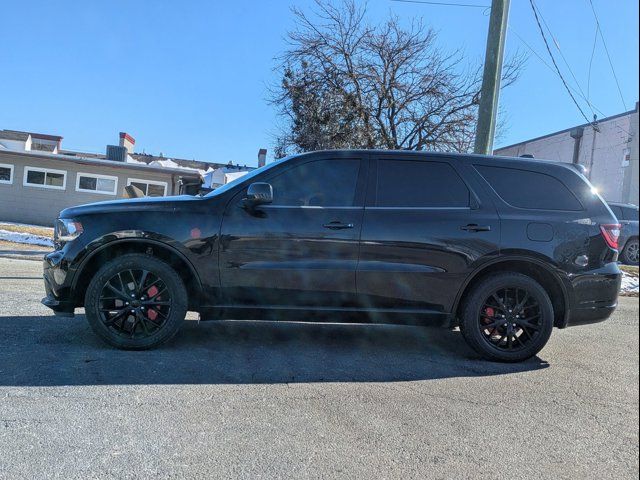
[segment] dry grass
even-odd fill
[[[637,266],[623,265],[622,264],[618,266],[621,270],[627,273],[635,276],[639,276],[639,267]]]
[[[9,224],[0,222],[0,229],[13,232],[24,233],[28,233],[32,234],[46,237],[53,238],[53,228],[36,226],[30,225],[21,225]]]

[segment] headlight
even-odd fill
[[[57,219],[56,223],[56,227],[54,233],[54,241],[59,242],[68,242],[73,240],[79,236],[83,231],[82,225],[79,221],[71,219]]]

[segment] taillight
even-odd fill
[[[621,225],[619,224],[601,224],[600,228],[602,235],[606,242],[608,246],[614,249],[618,250],[618,240],[620,235]]]

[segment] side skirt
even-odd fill
[[[269,306],[248,306],[221,305],[200,310],[201,320],[238,320],[242,319],[278,321],[317,322],[338,323],[389,324],[446,327],[450,327],[453,319],[452,315],[431,310],[413,309],[363,309],[347,307],[297,307],[273,305]]]

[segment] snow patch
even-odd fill
[[[52,239],[42,236],[29,233],[15,232],[0,229],[0,240],[16,243],[36,245],[49,247],[53,247],[53,243]]]
[[[623,271],[622,281],[620,293],[628,295],[632,294],[639,295],[639,278],[638,274],[630,273],[626,271]]]

